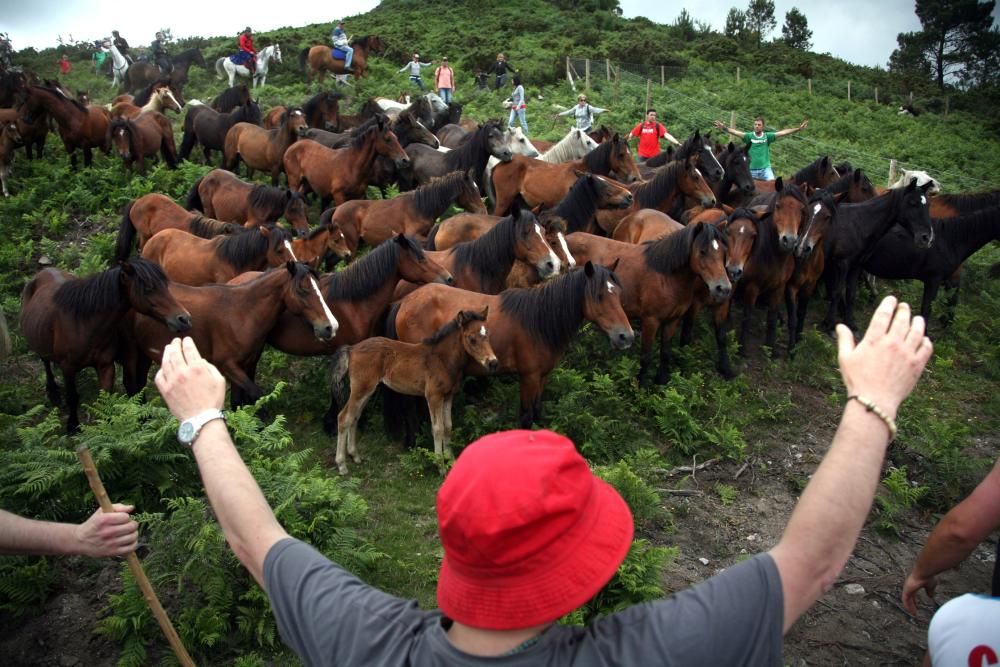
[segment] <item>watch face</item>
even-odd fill
[[[193,424],[188,421],[184,421],[180,426],[178,430],[178,438],[181,442],[186,444],[192,441],[196,433],[196,430]]]

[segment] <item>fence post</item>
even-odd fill
[[[731,113],[729,128],[735,129],[736,119],[736,113],[734,109]]]
[[[810,77],[807,81],[808,91],[809,95],[812,95],[812,81]]]
[[[889,168],[888,186],[892,186],[897,179],[897,175],[898,165],[896,159],[890,159]]]
[[[741,72],[740,66],[737,66],[737,74],[736,79],[737,83],[739,83],[741,78],[740,76]]]
[[[946,95],[945,100],[945,106],[944,115],[948,117],[950,104],[950,97]]]
[[[575,92],[576,90],[575,83],[571,71],[571,67],[570,58],[568,55],[566,58],[566,74],[568,82],[571,88]]]
[[[585,61],[585,90],[590,91],[591,60],[588,57]]]
[[[914,99],[914,95],[912,89],[909,93],[909,104],[912,106]]]
[[[611,71],[610,60],[606,58],[606,69],[607,81],[611,82]]]
[[[619,101],[620,79],[620,65],[615,67],[614,96],[614,103],[616,107]]]
[[[874,93],[875,103],[878,104],[879,102],[878,92],[878,88],[877,85],[874,89]]]
[[[644,115],[646,110],[651,109],[651,86],[652,84],[651,79],[647,79],[646,100],[646,105],[644,111]]]
[[[851,101],[851,83],[849,80],[847,83],[847,97],[848,101]]]
[[[661,65],[660,70],[661,68],[661,87],[665,87],[665,66]]]

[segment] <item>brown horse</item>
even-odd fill
[[[17,122],[12,121],[0,121],[0,183],[4,197],[9,197],[10,195],[7,182],[10,175],[10,166],[13,160],[14,154],[14,150],[19,144],[21,140]]]
[[[349,451],[355,463],[361,463],[357,450],[357,425],[365,405],[381,382],[401,394],[425,397],[431,417],[435,456],[454,459],[450,444],[452,429],[452,402],[461,385],[467,363],[477,363],[489,370],[497,369],[498,361],[489,341],[486,323],[489,309],[487,305],[481,312],[461,311],[449,322],[421,343],[408,343],[380,337],[369,338],[356,345],[341,347],[333,361],[332,382],[334,391],[342,394],[337,401],[345,404],[338,416],[338,432],[336,460],[340,474],[347,475],[346,457]],[[342,387],[344,377],[349,374],[349,399]]]
[[[611,345],[617,349],[629,348],[635,336],[622,306],[622,288],[613,269],[589,263],[583,268],[569,273],[536,288],[507,290],[498,295],[489,295],[438,285],[425,285],[392,307],[386,319],[387,336],[412,343],[420,342],[438,330],[459,310],[480,310],[488,306],[487,325],[491,344],[496,353],[499,373],[520,375],[520,425],[525,428],[542,420],[542,392],[549,375],[561,359],[573,338],[585,321],[591,321],[608,335]],[[486,369],[474,364],[467,364],[466,373],[484,375]]]
[[[54,268],[44,269],[28,282],[21,295],[20,327],[28,346],[41,357],[45,367],[47,396],[53,404],[61,405],[61,393],[53,375],[52,364],[57,364],[63,374],[69,418],[67,432],[75,433],[79,426],[76,376],[83,368],[96,368],[100,389],[112,391],[119,324],[130,309],[140,312],[161,323],[173,336],[192,327],[191,315],[173,297],[168,290],[169,282],[161,268],[141,258],[134,258],[115,267],[86,278],[78,278]]]
[[[227,112],[221,112],[199,103],[192,103],[185,117],[181,146],[179,156],[186,161],[197,143],[202,146],[205,164],[211,163],[211,150],[224,151],[226,134],[235,124],[244,122],[256,125],[260,124],[260,109],[257,103],[252,101]]]
[[[233,408],[256,401],[263,393],[247,371],[256,367],[267,337],[283,313],[289,313],[309,323],[311,335],[322,341],[331,340],[337,333],[338,323],[322,296],[315,271],[300,263],[289,262],[239,285],[214,284],[196,287],[175,284],[170,287],[170,294],[192,313],[194,324],[190,335],[195,341],[202,355],[214,364],[231,383],[231,401]],[[126,347],[126,390],[132,395],[145,386],[150,364],[162,358],[163,348],[173,339],[173,334],[157,321],[143,315],[137,315],[132,319],[128,334],[132,344]]]
[[[185,206],[190,210],[200,210],[210,217],[229,222],[238,223],[250,228],[272,224],[282,217],[300,235],[308,234],[310,230],[307,205],[301,194],[288,189],[245,182],[231,172],[221,169],[215,169],[196,181],[188,195]]]
[[[337,75],[345,74],[344,67],[344,61],[340,59],[334,60],[331,51],[331,47],[326,45],[319,45],[301,50],[299,57],[300,68],[307,76],[307,84],[311,84],[314,80],[322,84],[327,72]],[[356,38],[350,43],[354,50],[352,62],[352,71],[356,80],[367,76],[367,59],[371,54],[380,53],[385,50],[385,46],[380,37],[373,35]]]
[[[543,279],[556,275],[560,272],[561,262],[543,236],[543,229],[532,212],[515,206],[509,215],[501,220],[482,236],[470,242],[458,244],[450,249],[441,251],[426,251],[428,257],[452,273],[456,287],[488,294],[496,294],[505,289],[508,276],[512,270],[515,260],[521,260],[535,267]],[[414,289],[415,285],[401,282],[396,291],[396,298],[400,298]]]
[[[576,182],[578,171],[613,177],[622,182],[630,183],[639,180],[639,173],[632,154],[625,139],[616,134],[611,140],[600,145],[581,159],[555,164],[515,155],[511,161],[496,165],[493,170],[491,183],[496,214],[504,215],[517,194],[521,195],[530,206],[543,205],[547,208],[555,207]]]
[[[339,102],[344,97],[341,93],[334,91],[321,91],[304,102],[301,107],[305,115],[309,128],[317,128],[336,132],[340,131],[340,115]],[[272,130],[280,125],[281,116],[288,109],[283,105],[279,105],[270,109],[263,119],[263,128]]]
[[[0,124],[15,122],[17,126],[17,130],[20,138],[15,143],[15,147],[24,146],[27,157],[31,161],[36,154],[41,159],[49,130],[48,114],[43,111],[35,116],[32,123],[25,122],[19,110],[12,108],[0,108]]]
[[[661,330],[660,365],[655,378],[656,383],[665,383],[669,376],[672,337],[680,320],[698,298],[700,284],[707,286],[707,298],[713,302],[721,302],[730,296],[732,288],[725,266],[727,240],[721,231],[713,225],[698,223],[652,243],[641,245],[628,244],[580,232],[567,236],[569,248],[578,261],[607,262],[621,260],[618,271],[622,287],[622,304],[629,316],[641,321],[642,345],[638,378],[641,384],[647,383],[647,372],[652,360],[656,333]]]
[[[117,118],[111,121],[108,129],[114,149],[122,159],[126,169],[137,169],[140,174],[145,175],[145,161],[148,156],[155,156],[158,151],[169,169],[177,169],[177,151],[170,122],[162,113],[151,111],[140,114],[133,119],[125,118]]]
[[[261,227],[240,233],[208,239],[204,239],[177,229],[165,229],[148,240],[143,248],[143,256],[161,265],[166,273],[176,282],[191,286],[225,282],[244,272],[279,266],[290,260],[290,234],[279,227]]]
[[[150,85],[148,90],[144,92],[129,102],[124,101],[113,105],[110,111],[111,118],[134,118],[146,111],[164,112],[166,110],[171,110],[178,113],[181,111],[181,105],[173,93],[167,81],[160,81]]]
[[[809,303],[823,274],[826,262],[824,244],[824,239],[833,221],[838,203],[847,200],[845,193],[832,194],[826,188],[815,192],[809,200],[809,213],[795,249],[795,268],[786,288],[788,304],[796,304],[797,314],[795,327],[789,327],[789,348],[794,347],[801,339]]]
[[[818,189],[825,188],[838,180],[841,176],[828,156],[821,156],[812,163],[798,171],[790,177],[789,182],[800,186],[809,185],[813,190]]]
[[[216,220],[185,210],[163,194],[151,193],[141,197],[126,205],[123,212],[116,243],[116,261],[123,261],[128,258],[135,243],[141,253],[147,241],[156,234],[166,229],[177,229],[205,239],[213,238],[220,235],[236,233],[243,230],[240,226],[230,223]]]
[[[291,240],[291,252],[294,260],[304,262],[317,269],[323,261],[329,259],[334,264],[341,259],[348,261],[352,255],[345,236],[340,228],[334,223],[321,224],[302,237]]]
[[[668,214],[677,200],[684,197],[688,197],[699,202],[706,207],[714,207],[716,203],[714,194],[696,164],[700,156],[694,154],[686,160],[672,162],[661,168],[653,179],[644,183],[634,183],[629,186],[634,198],[630,208],[622,210],[600,210],[595,215],[597,225],[607,233],[612,234],[619,223],[628,215],[645,208],[655,209]]]
[[[108,128],[110,120],[107,110],[101,107],[86,107],[76,100],[65,96],[61,91],[51,87],[32,85],[27,88],[23,104],[20,108],[22,119],[25,123],[33,124],[40,113],[45,112],[58,124],[59,132],[73,169],[77,168],[76,149],[82,149],[85,166],[90,166],[93,160],[92,148],[100,148],[106,153],[110,152],[110,138]]]
[[[282,159],[286,151],[298,138],[298,129],[306,125],[305,116],[300,107],[293,107],[284,114],[280,125],[277,129],[267,130],[248,122],[239,122],[232,126],[226,134],[224,145],[224,169],[235,173],[240,159],[247,165],[247,179],[252,178],[254,169],[258,169],[270,172],[272,185],[278,185],[279,175],[283,168]]]
[[[205,69],[209,69],[199,48],[192,48],[170,57],[172,70],[166,78],[170,81],[173,92],[178,96],[188,80],[188,70],[192,64],[196,64]],[[148,62],[135,62],[129,66],[125,74],[123,89],[127,91],[134,91],[148,86],[166,75],[156,63]]]
[[[338,206],[349,199],[363,197],[366,192],[372,166],[377,155],[382,155],[391,159],[401,168],[409,166],[409,159],[390,128],[390,123],[384,115],[368,121],[359,131],[348,147],[336,150],[327,148],[311,140],[303,140],[290,147],[285,153],[283,159],[289,188],[303,192],[311,190],[320,196],[324,209],[332,199]]]
[[[629,214],[615,227],[612,238],[617,241],[635,244],[639,244],[654,241],[682,229],[684,225],[662,212],[654,209],[644,208]]]
[[[354,200],[346,202],[336,208],[332,215],[332,221],[338,224],[347,237],[349,247],[355,251],[361,238],[370,246],[376,246],[398,234],[414,236],[421,241],[425,240],[434,222],[454,204],[471,213],[485,213],[486,209],[479,196],[478,188],[469,173],[453,172],[445,176],[435,179],[411,192],[401,194],[391,199],[375,200]]]

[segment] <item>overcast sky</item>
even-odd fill
[[[337,3],[308,3],[308,11],[288,12],[272,0],[172,0],[158,9],[153,5],[137,5],[127,12],[122,10],[123,3],[104,0],[0,0],[0,30],[10,34],[15,48],[56,46],[56,35],[91,40],[108,35],[115,28],[133,45],[148,44],[158,29],[170,27],[174,37],[236,35],[248,24],[256,31],[265,31],[291,24],[331,22],[340,17],[367,12],[379,3],[372,0],[343,0]],[[777,27],[773,36],[779,36],[786,12],[795,5],[804,13],[813,32],[813,50],[820,53],[827,52],[853,63],[885,67],[899,33],[920,29],[912,0],[801,0],[797,2],[775,0]],[[730,6],[746,6],[746,0],[700,0],[695,3],[654,3],[647,0],[620,0],[626,17],[643,15],[659,23],[671,23],[685,6],[694,19],[708,22],[717,30],[722,31]]]

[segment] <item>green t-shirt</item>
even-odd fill
[[[744,133],[744,142],[748,149],[750,160],[750,169],[762,169],[770,167],[769,148],[769,144],[775,141],[777,135],[773,132],[765,132],[758,136],[753,131]]]

